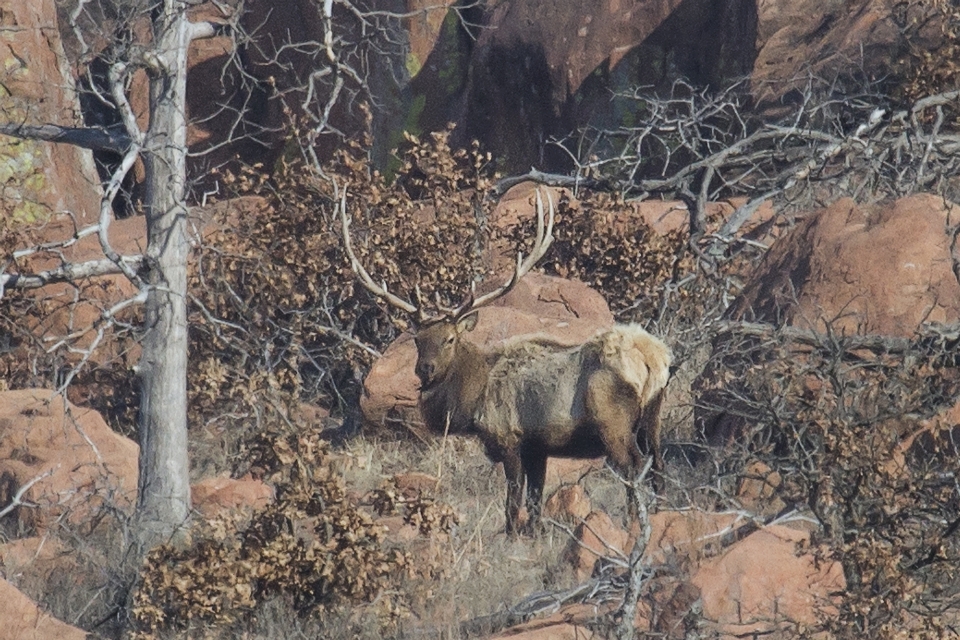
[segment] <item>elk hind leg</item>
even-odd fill
[[[664,469],[661,441],[661,409],[665,391],[661,390],[647,405],[642,408],[636,422],[636,434],[637,444],[644,454],[652,456],[653,460],[652,467],[651,482],[654,492],[658,495],[662,494],[664,487],[663,475]]]
[[[635,429],[638,420],[636,400],[614,373],[609,371],[598,371],[590,380],[587,391],[586,406],[606,450],[608,460],[617,471],[623,475],[626,482],[628,515],[632,523],[637,523],[639,517],[635,482],[645,462],[645,458],[638,445]]]

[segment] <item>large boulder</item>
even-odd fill
[[[59,640],[83,640],[89,636],[86,632],[56,619],[44,611],[35,603],[4,579],[0,578],[0,636],[0,640],[47,640],[55,638]]]
[[[673,616],[679,620],[688,612],[693,600],[699,599],[702,617],[710,629],[723,637],[774,633],[792,625],[810,625],[836,612],[836,602],[832,596],[846,588],[842,570],[838,562],[824,562],[809,550],[810,535],[806,531],[772,524],[724,546],[721,541],[739,527],[753,526],[735,514],[692,511],[663,511],[650,516],[651,535],[644,556],[649,565],[685,566],[688,578],[670,589],[654,590],[660,613],[671,608],[670,600],[686,593],[673,604],[685,603]],[[594,511],[578,526],[565,554],[581,581],[588,579],[598,564],[609,564],[608,557],[624,562],[631,552],[635,539],[602,512]],[[638,629],[644,622],[638,619]]]
[[[847,197],[824,209],[808,215],[794,230],[773,245],[729,310],[729,317],[824,331],[828,322],[834,332],[911,336],[922,322],[952,323],[960,320],[960,284],[952,271],[951,238],[947,229],[957,207],[931,194],[918,194],[880,205],[858,205]]]
[[[514,336],[530,334],[543,334],[570,345],[583,342],[599,330],[613,325],[613,317],[601,295],[578,281],[530,273],[508,294],[491,305],[480,310],[476,329],[466,337],[480,346],[494,345]],[[364,393],[361,399],[361,408],[366,425],[374,429],[408,427],[420,436],[427,435],[418,406],[419,382],[414,372],[417,354],[412,335],[404,334],[388,347],[381,358],[373,366],[364,383]]]
[[[858,205],[848,197],[804,217],[793,230],[775,242],[751,275],[741,293],[728,310],[728,318],[837,334],[875,334],[900,337],[912,337],[923,322],[952,323],[960,321],[960,284],[953,270],[949,224],[953,205],[934,195],[919,194],[876,205]],[[725,340],[718,340],[710,364],[693,384],[698,397],[694,415],[698,431],[712,444],[731,444],[743,430],[752,411],[742,403],[737,368],[745,365],[742,354],[730,349]]]
[[[68,283],[56,283],[27,292],[32,305],[24,311],[21,326],[47,345],[71,336],[72,351],[62,350],[66,363],[78,363],[97,336],[97,324],[104,311],[137,294],[136,288],[124,275],[109,275]],[[20,272],[31,273],[59,267],[63,262],[76,263],[104,259],[103,251],[96,233],[73,239],[77,230],[74,219],[62,215],[54,217],[34,234],[38,244],[68,244],[54,252],[41,251],[21,259],[18,265]],[[266,205],[263,197],[245,196],[202,207],[190,208],[190,227],[198,236],[196,240],[207,239],[220,229],[215,222],[253,215]],[[111,362],[129,372],[141,356],[139,345],[132,339],[118,340],[108,331],[86,361],[100,366]],[[136,216],[112,221],[108,235],[112,248],[121,254],[134,255],[142,253],[147,245],[145,217]],[[24,362],[28,361],[30,344],[24,343],[9,356]],[[79,395],[71,388],[71,398],[76,401]]]
[[[130,511],[135,502],[137,488],[138,448],[136,443],[111,431],[99,414],[94,411],[74,406],[49,390],[30,389],[0,392],[0,505],[7,506],[23,487],[30,485],[21,498],[24,503],[0,522],[9,538],[41,534],[61,519],[82,528],[96,521],[94,517],[101,509]]]
[[[721,535],[741,523],[735,515],[693,511],[663,511],[650,515],[650,538],[644,556],[653,563],[664,563],[672,556],[679,554],[692,561],[697,560],[704,556]],[[617,524],[604,511],[594,511],[588,515],[577,529],[563,557],[572,564],[579,579],[585,580],[595,571],[596,563],[605,557],[618,556],[625,558],[630,554],[636,538]]]
[[[124,275],[107,275],[71,283],[55,283],[27,292],[36,303],[23,318],[23,326],[36,337],[49,343],[74,335],[71,345],[77,350],[66,354],[68,362],[78,362],[84,356],[80,351],[90,347],[97,335],[95,324],[105,310],[137,294],[136,288]],[[62,261],[74,263],[103,259],[104,255],[96,233],[82,237],[56,253],[40,252],[21,261],[20,268],[25,274],[59,267]],[[111,246],[121,254],[140,254],[146,247],[146,225],[143,217],[137,216],[112,222],[109,233]],[[89,360],[95,363],[119,362],[128,367],[136,363],[140,348],[108,339],[102,341]],[[36,241],[42,244],[68,243],[77,231],[74,221],[67,216],[56,216],[37,233]]]
[[[781,526],[771,525],[748,536],[718,556],[703,561],[690,580],[701,592],[703,618],[712,622],[718,632],[725,637],[755,637],[815,624],[826,616],[835,615],[837,602],[834,594],[842,592],[846,586],[841,566],[836,562],[823,562],[809,552],[798,553],[798,549],[809,544],[809,533]]]

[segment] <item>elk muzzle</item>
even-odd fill
[[[430,361],[425,361],[419,358],[415,367],[415,372],[419,379],[422,387],[428,387],[432,381],[435,371],[435,364]]]

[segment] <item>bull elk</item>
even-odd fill
[[[553,241],[554,207],[551,199],[546,223],[542,198],[537,190],[537,239],[527,259],[520,254],[509,281],[489,293],[477,297],[472,290],[462,305],[427,317],[421,308],[388,291],[385,283],[378,286],[353,253],[344,201],[340,207],[344,246],[355,275],[371,293],[415,317],[418,357],[415,370],[420,382],[420,409],[427,425],[432,431],[477,435],[492,462],[503,462],[507,482],[506,529],[511,536],[519,533],[518,522],[525,479],[529,531],[538,525],[548,457],[591,458],[606,455],[611,464],[632,481],[642,469],[646,456],[651,455],[655,490],[662,470],[660,413],[671,362],[671,352],[663,342],[637,325],[616,325],[573,347],[544,336],[514,338],[495,348],[482,349],[462,337],[476,326],[479,308],[507,294],[543,256]],[[636,517],[633,485],[627,483],[630,515]]]

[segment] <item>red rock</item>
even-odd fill
[[[442,0],[438,3],[434,0],[406,0],[407,16],[404,21],[410,45],[410,55],[416,68],[410,70],[413,76],[426,64],[429,57],[434,50],[447,16],[447,9],[456,3],[452,0]]]
[[[592,575],[596,561],[604,557],[613,557],[623,560],[630,554],[631,544],[629,533],[614,523],[608,514],[602,511],[592,511],[575,530],[574,535],[575,539],[571,541],[565,553],[565,557],[574,567],[578,580],[582,581],[587,579]]]
[[[136,294],[136,287],[123,275],[111,275],[71,284],[52,284],[30,293],[38,303],[38,312],[24,318],[24,324],[38,339],[57,340],[82,329],[89,329],[101,316],[102,311]],[[223,229],[218,223],[224,220],[227,227],[231,218],[254,215],[266,205],[263,197],[247,196],[221,202],[206,208],[193,208],[190,212],[192,227],[207,237]],[[141,253],[146,245],[146,221],[141,215],[111,222],[109,234],[111,245],[118,253],[131,255]],[[127,369],[136,364],[140,355],[140,345],[132,341],[118,342],[107,335],[89,360],[100,365],[115,361]],[[77,263],[104,257],[97,235],[87,235],[61,251],[64,260]],[[37,233],[36,242],[53,243],[70,239],[77,229],[70,217],[60,216],[54,218]],[[38,254],[33,258],[22,261],[26,271],[37,271],[59,266],[59,260],[47,254]],[[78,349],[88,348],[95,336],[95,331],[88,331],[71,344]],[[68,361],[78,362],[82,355],[75,352],[63,354]]]
[[[242,510],[254,510],[262,508],[274,501],[274,491],[270,486],[261,481],[248,476],[237,479],[220,476],[212,478],[206,478],[192,485],[191,490],[192,505],[206,517],[211,518],[216,516],[223,512]]]
[[[918,51],[935,50],[944,40],[941,19],[937,20],[935,7],[922,4],[912,5],[901,15],[890,0],[862,0],[822,2],[815,0],[775,0],[757,4],[756,57],[750,79],[750,84],[758,100],[772,102],[792,89],[803,87],[809,77],[832,78],[839,72],[855,65],[860,72],[872,77],[887,72],[903,45],[905,33],[910,30],[901,25],[927,25],[918,31],[911,44]]]
[[[786,505],[776,494],[781,482],[781,475],[763,462],[755,461],[746,467],[742,473],[737,493],[737,498],[746,509],[756,512],[778,512]]]
[[[560,486],[546,501],[543,510],[544,515],[561,521],[577,523],[588,516],[592,509],[590,499],[585,494],[583,487],[578,484]]]
[[[846,588],[839,563],[818,564],[810,554],[797,555],[797,544],[808,540],[810,534],[780,526],[770,526],[753,534],[726,550],[722,555],[703,562],[691,579],[701,592],[704,617],[715,622],[721,634],[741,635],[762,634],[797,623],[808,625],[816,623],[820,614],[835,615],[836,604],[832,594]]]
[[[50,536],[15,539],[0,545],[0,569],[5,577],[18,580],[25,575],[46,581],[52,573],[68,573],[77,570],[77,561],[56,537]]]
[[[7,505],[19,488],[36,478],[40,478],[26,493],[25,498],[36,504],[35,508],[23,507],[5,517],[17,519],[20,531],[42,533],[60,517],[75,525],[87,523],[103,505],[126,511],[133,507],[137,489],[138,447],[136,443],[110,430],[99,414],[94,411],[74,406],[46,389],[0,392],[0,479],[5,479],[0,504]]]
[[[579,123],[568,120],[559,123],[559,114],[577,110],[567,102],[595,72],[608,73],[624,54],[640,44],[660,26],[680,3],[676,0],[652,3],[631,3],[629,7],[603,0],[591,0],[570,5],[540,0],[515,0],[491,5],[486,18],[486,28],[481,30],[470,52],[469,69],[460,101],[462,112],[456,119],[466,139],[478,138],[483,146],[508,165],[507,171],[525,171],[531,166],[543,166],[543,140],[553,134],[577,129]],[[604,84],[608,101],[610,88]],[[442,95],[442,87],[433,92]]]
[[[918,194],[881,205],[858,205],[848,198],[806,216],[794,229],[776,241],[747,280],[744,289],[728,310],[731,319],[764,322],[777,326],[790,325],[823,333],[846,334],[872,334],[912,337],[923,322],[955,323],[960,319],[960,285],[952,270],[951,239],[946,230],[951,208],[942,198],[928,194]],[[745,429],[746,406],[737,406],[736,393],[725,393],[724,388],[735,381],[728,376],[723,354],[718,352],[693,385],[696,394],[695,413],[697,428],[711,443],[725,445],[730,443]],[[804,391],[816,396],[818,381],[807,380]]]
[[[88,349],[96,336],[96,331],[89,330],[101,316],[103,310],[135,295],[137,289],[124,275],[109,275],[79,282],[75,284],[52,284],[30,293],[38,303],[38,313],[27,316],[24,320],[25,325],[36,337],[47,340],[58,340],[81,330],[87,331],[71,343],[77,349]],[[145,218],[137,216],[111,222],[109,237],[112,247],[122,254],[139,254],[146,245]],[[102,341],[90,360],[95,363],[119,362],[131,368],[139,359],[140,349],[137,344],[121,344],[109,339]],[[64,261],[79,263],[104,257],[97,235],[87,235],[62,251]],[[54,219],[44,227],[37,242],[62,242],[71,238],[76,229],[71,219],[62,216]],[[45,254],[39,255],[23,262],[26,272],[34,272],[59,266],[59,260]],[[82,357],[79,353],[65,354],[68,361],[77,362]]]
[[[695,560],[703,556],[707,550],[715,546],[718,541],[720,534],[743,522],[738,520],[736,515],[727,513],[714,513],[695,510],[687,511],[662,511],[650,515],[651,535],[645,554],[652,562],[663,562],[671,553]]]
[[[86,632],[56,619],[46,613],[35,603],[4,579],[0,579],[0,640],[82,640],[88,637]]]
[[[0,83],[3,87],[0,103],[5,122],[22,122],[26,124],[55,124],[69,127],[82,126],[77,96],[71,88],[75,85],[64,62],[65,55],[57,25],[57,12],[54,0],[39,0],[27,2],[5,0],[2,4],[4,63],[0,69]],[[91,152],[69,145],[38,141],[23,141],[0,135],[0,159],[3,165],[4,207],[20,222],[44,223],[51,215],[69,210],[82,225],[95,221],[99,214],[99,182]]]
[[[824,331],[824,323],[831,319],[834,332],[911,336],[922,322],[950,323],[960,320],[960,285],[951,270],[950,238],[946,232],[949,211],[942,198],[920,193],[877,207],[860,206],[844,198],[826,209],[811,214],[791,232],[773,245],[730,310],[732,317],[787,324]]]

